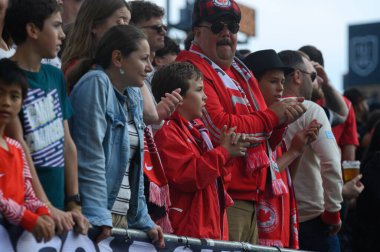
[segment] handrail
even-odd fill
[[[48,242],[37,243],[30,232],[23,232],[21,227],[7,224],[3,221],[0,214],[0,242],[2,249],[7,248],[6,251],[25,251],[25,247],[30,251],[40,251],[44,248],[55,248],[57,251],[74,251],[73,248],[76,247],[88,252],[97,251],[98,246],[107,247],[107,251],[127,251],[134,246],[134,251],[145,251],[144,246],[151,247],[150,251],[160,251],[164,252],[175,251],[182,251],[181,248],[189,248],[183,251],[235,251],[266,252],[295,252],[300,250],[296,250],[274,247],[262,246],[241,242],[215,240],[211,239],[199,239],[191,237],[180,236],[169,234],[164,234],[164,238],[166,245],[164,249],[155,249],[146,233],[140,230],[128,229],[123,229],[113,228],[111,237],[97,244],[94,240],[99,230],[90,228],[88,236],[76,236],[72,230],[68,234],[61,236],[56,236]],[[69,250],[65,247],[71,248]]]
[[[255,245],[249,243],[229,241],[225,241],[209,239],[199,239],[190,237],[180,236],[169,234],[164,234],[164,238],[165,242],[174,242],[186,247],[193,245],[198,246],[202,246],[223,247],[223,249],[232,250],[258,252],[301,252],[300,250],[296,250],[276,247],[272,247]],[[134,239],[143,241],[150,242],[150,240],[146,233],[142,231],[133,229],[124,229],[112,228],[112,234],[118,236],[124,236],[126,241],[132,240]]]

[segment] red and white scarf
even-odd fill
[[[187,126],[187,128],[197,143],[201,150],[201,152],[205,152],[213,149],[214,148],[210,138],[208,134],[208,129],[202,124],[198,121],[188,121]]]
[[[154,221],[163,229],[164,233],[172,233],[173,231],[168,215],[170,205],[171,205],[170,201],[169,190],[168,182],[164,171],[160,157],[149,127],[146,127],[144,131],[145,138],[144,139],[144,173],[149,181],[149,201],[161,207],[165,207],[166,215]]]
[[[280,196],[288,193],[288,191],[287,187],[283,181],[281,174],[279,170],[278,165],[276,161],[276,152],[273,152],[271,148],[269,143],[267,141],[268,156],[269,154],[270,161],[270,165],[271,183],[272,187],[273,195],[278,196]]]
[[[294,249],[299,249],[298,232],[298,216],[293,185],[288,168],[287,168],[279,175],[283,178],[280,180],[286,183],[286,193],[281,194],[275,193],[273,183],[273,174],[272,177],[272,189],[267,183],[265,192],[259,196],[259,199],[257,205],[257,215],[259,234],[259,245],[269,246],[288,247]],[[277,150],[272,156],[275,160],[278,152],[280,157],[282,152],[279,146]]]

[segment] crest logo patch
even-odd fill
[[[366,35],[368,36],[352,37],[350,43],[350,64],[351,68],[357,75],[365,77],[372,73],[377,67],[378,63],[378,40],[377,36],[371,35]]]
[[[229,7],[231,4],[230,0],[215,0],[213,1],[216,6],[223,7]]]

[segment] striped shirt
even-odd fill
[[[127,104],[125,104],[125,108],[128,112],[127,115],[129,140],[130,144],[129,149],[130,147],[130,154],[128,162],[122,181],[120,188],[112,209],[112,213],[120,215],[126,215],[129,208],[129,202],[131,197],[131,193],[129,179],[129,169],[131,161],[136,153],[138,153],[139,147],[139,138],[135,124],[131,113],[128,109]]]

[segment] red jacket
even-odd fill
[[[252,113],[243,114],[233,106],[231,99],[228,92],[218,74],[210,65],[208,62],[195,53],[188,51],[181,51],[176,60],[189,62],[196,66],[203,73],[204,83],[204,91],[207,96],[206,106],[207,114],[205,124],[208,128],[212,137],[213,143],[217,142],[214,134],[214,128],[219,129],[226,125],[229,127],[237,126],[236,132],[246,133],[260,135],[271,135],[270,142],[273,150],[277,144],[281,142],[284,128],[275,129],[279,119],[273,111],[267,108],[265,101],[259,89],[257,81],[248,69],[242,66],[252,77],[246,82],[236,71],[231,68],[227,72],[234,74],[234,78],[241,86],[246,94],[251,106],[256,110]],[[244,158],[239,157],[232,160],[233,164],[231,169],[232,179],[228,187],[228,192],[234,200],[241,200],[256,201],[258,197],[258,190],[264,191],[267,171],[267,167],[259,170],[251,178],[244,173],[245,162]],[[261,144],[263,150],[267,150],[264,140]],[[194,50],[199,50],[199,48],[193,46]],[[255,101],[250,97],[254,95]],[[248,90],[248,85],[253,93]]]
[[[207,238],[228,240],[228,232],[226,214],[225,208],[232,205],[232,201],[225,191],[223,185],[226,180],[230,179],[230,174],[226,164],[229,159],[229,155],[225,148],[219,146],[209,151],[203,151],[196,142],[185,124],[186,120],[176,111],[172,116],[155,135],[155,139],[166,175],[169,183],[171,204],[169,216],[175,234],[200,238]]]
[[[46,205],[37,198],[32,187],[32,177],[30,173],[29,167],[26,161],[24,152],[20,144],[11,138],[5,137],[9,150],[7,151],[0,147],[0,212],[11,224],[18,225],[29,231],[32,231],[36,224],[40,215],[50,215],[49,210]]]

